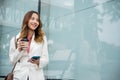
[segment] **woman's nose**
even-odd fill
[[[35,23],[33,24],[38,24],[38,21],[36,20],[32,21]]]
[[[36,24],[38,22],[35,18],[34,21]]]

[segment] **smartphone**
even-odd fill
[[[36,60],[40,58],[40,56],[34,56],[31,58]]]

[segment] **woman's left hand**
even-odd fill
[[[31,63],[39,65],[39,59],[35,60],[37,59],[30,58],[28,61],[28,62],[32,62]]]

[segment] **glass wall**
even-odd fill
[[[120,78],[120,61],[119,63],[120,57],[120,26],[119,28],[120,22],[120,0],[41,0],[41,17],[43,24],[43,28],[46,34],[48,41],[48,45],[50,61],[49,65],[45,68],[45,74],[46,78],[51,79],[73,80],[119,80]],[[4,76],[11,69],[8,56],[9,42],[12,36],[16,35],[19,32],[22,20],[25,13],[29,10],[33,10],[37,11],[38,9],[38,0],[9,0],[0,0],[0,75]]]
[[[118,0],[42,0],[42,9],[41,14],[44,24],[46,30],[49,38],[49,47],[50,63],[48,67],[48,71],[46,72],[47,76],[51,79],[53,78],[57,79],[70,80],[68,79],[83,80],[119,80],[120,78],[120,62],[119,64],[120,56],[120,27],[119,28],[120,22],[120,8],[119,10],[120,5],[120,1]]]

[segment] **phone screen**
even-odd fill
[[[31,58],[36,60],[40,58],[40,56],[34,56]]]

